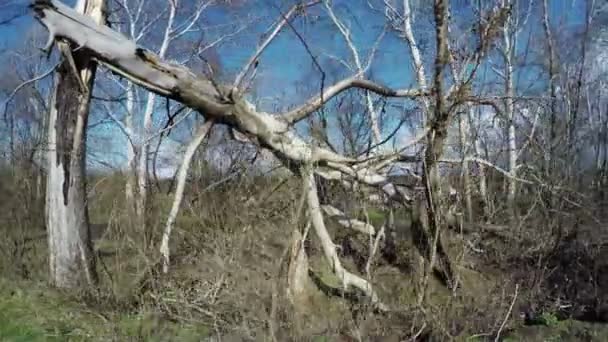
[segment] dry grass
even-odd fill
[[[590,226],[589,222],[564,219],[545,221],[535,213],[516,229],[525,232],[508,239],[488,233],[478,236],[476,245],[485,251],[480,254],[472,252],[459,234],[447,231],[445,237],[452,257],[457,263],[462,285],[457,292],[448,291],[438,280],[432,280],[430,301],[422,308],[416,306],[417,257],[408,234],[408,214],[398,214],[399,238],[396,260],[379,257],[370,277],[379,293],[396,310],[387,314],[374,313],[363,298],[354,293],[341,293],[338,280],[331,273],[313,235],[307,246],[312,276],[320,286],[312,292],[309,307],[299,310],[297,315],[284,293],[285,277],[281,270],[292,229],[291,224],[301,185],[289,181],[271,194],[280,179],[236,178],[210,191],[196,191],[205,188],[205,184],[194,184],[188,192],[173,236],[171,273],[165,276],[156,271],[156,246],[172,196],[156,192],[151,199],[148,219],[153,245],[143,246],[141,232],[131,228],[131,217],[125,206],[122,176],[116,175],[106,179],[92,179],[96,191],[89,204],[96,248],[100,256],[101,292],[95,295],[56,295],[65,312],[90,312],[81,316],[82,327],[71,325],[69,331],[81,329],[88,334],[145,339],[152,336],[170,340],[179,331],[188,331],[194,340],[207,336],[223,336],[225,340],[324,340],[400,340],[411,337],[461,340],[476,334],[479,339],[489,338],[497,332],[511,304],[516,282],[521,290],[502,335],[507,336],[524,323],[520,316],[522,312],[540,312],[565,315],[555,303],[556,298],[579,307],[592,305],[587,295],[601,290],[600,285],[604,284],[601,245],[586,250],[564,238],[556,244],[557,231],[565,238],[580,224]],[[25,284],[36,284],[38,293],[53,292],[41,285],[46,278],[46,242],[42,222],[42,202],[32,185],[3,174],[0,228],[7,238],[2,241],[1,278],[18,280],[9,292],[21,287],[31,310],[38,305]],[[361,258],[366,258],[368,240],[330,224],[330,232],[340,246],[345,267],[362,274]],[[46,335],[50,326],[66,324],[50,320],[37,323],[35,331]],[[574,295],[573,284],[584,283],[582,277],[592,277],[593,283]],[[367,213],[372,223],[379,224],[384,220],[382,211],[372,210]],[[25,308],[17,315],[13,325],[28,321]],[[595,263],[593,268],[579,266],[582,261]],[[361,215],[361,206],[350,207],[353,213]],[[5,301],[3,305],[15,306],[21,302]],[[104,329],[91,329],[98,322]],[[565,283],[566,276],[578,281]]]

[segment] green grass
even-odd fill
[[[131,341],[135,340],[142,341],[198,341],[209,335],[209,330],[203,325],[178,324],[161,319],[158,315],[147,314],[105,313],[97,312],[53,290],[46,288],[41,284],[20,282],[14,283],[0,278],[0,341]]]
[[[371,208],[367,210],[367,215],[369,218],[371,224],[377,226],[381,225],[384,222],[385,218],[385,213],[379,209]]]
[[[386,212],[380,209],[374,208],[367,208],[367,216],[371,224],[378,228],[384,224],[386,219]],[[408,226],[410,225],[410,221],[411,219],[409,213],[405,210],[394,210],[394,217],[395,223],[402,224]],[[365,213],[360,213],[358,220],[366,221]]]
[[[551,319],[551,324],[544,324],[532,326],[528,326],[520,327],[505,337],[513,341],[602,341],[608,341],[608,327],[606,324],[585,322],[573,320],[569,320],[559,321]]]
[[[1,341],[60,341],[69,339],[78,327],[65,323],[69,321],[68,308],[52,294],[45,294],[34,288],[30,293],[31,287],[25,291],[3,280],[0,287],[0,336]]]

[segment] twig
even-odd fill
[[[515,302],[518,296],[519,284],[516,284],[514,296],[509,308],[501,325],[496,335],[495,340],[497,342],[499,341],[500,335],[506,324],[510,316]]]
[[[416,340],[422,333],[426,327],[426,323],[424,322],[422,326],[418,331],[416,334],[414,334],[410,340],[412,341],[416,341]]]
[[[7,110],[8,112],[8,107],[11,101],[18,91],[29,84],[36,82],[45,78],[51,74],[58,67],[59,63],[54,64],[50,69],[43,73],[38,76],[32,78],[23,82],[14,89],[10,94],[5,101],[4,108],[4,115],[6,115]]]
[[[233,85],[232,92],[236,94],[238,91],[240,85],[247,74],[253,65],[255,65],[259,57],[263,52],[266,48],[274,39],[286,24],[289,24],[289,20],[291,16],[303,9],[317,4],[321,1],[313,1],[306,4],[297,4],[292,7],[285,15],[282,15],[282,20],[278,23],[274,29],[251,57],[236,78]]]
[[[373,241],[373,245],[368,258],[366,265],[366,272],[369,279],[370,272],[374,257],[377,252],[379,246],[380,240],[384,238],[385,236],[385,225],[383,225],[380,229],[375,238]],[[370,239],[374,237],[372,235],[370,232]]]

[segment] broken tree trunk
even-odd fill
[[[55,88],[50,109],[48,125],[48,139],[49,149],[47,155],[48,164],[46,206],[49,250],[50,279],[55,286],[63,288],[73,288],[83,284],[94,285],[97,281],[94,254],[90,237],[88,211],[86,199],[86,175],[85,171],[86,143],[86,131],[91,93],[95,71],[95,63],[91,60],[87,51],[73,51],[65,44],[63,50],[64,60],[58,67],[55,78]],[[95,23],[105,23],[105,0],[79,0],[76,6],[77,11],[90,16]]]

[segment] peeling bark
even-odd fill
[[[54,94],[51,102],[48,125],[48,139],[49,149],[47,154],[48,172],[47,177],[46,216],[48,233],[50,278],[55,287],[72,288],[85,284],[93,285],[97,283],[94,254],[90,236],[88,210],[86,202],[86,175],[85,168],[86,146],[86,130],[91,92],[95,71],[95,65],[87,51],[73,51],[63,49],[69,54],[59,66],[56,73]],[[79,11],[92,17],[91,21],[101,23],[105,22],[105,4],[104,0],[88,1],[80,0],[76,7]]]

